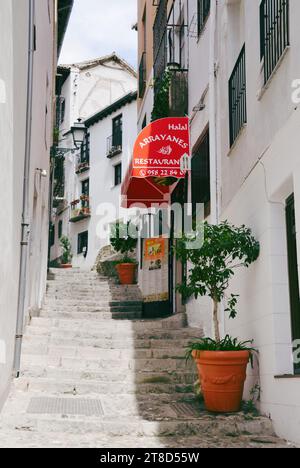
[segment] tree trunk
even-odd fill
[[[219,327],[218,312],[219,304],[217,300],[213,300],[213,317],[214,329],[215,337],[216,341],[220,341],[220,334]]]

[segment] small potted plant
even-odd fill
[[[135,278],[135,274],[137,262],[133,259],[129,257],[129,253],[134,252],[137,244],[137,238],[130,236],[130,223],[126,224],[118,222],[112,226],[110,242],[115,251],[122,254],[123,258],[117,263],[116,268],[119,278],[121,284],[126,285],[134,284]]]
[[[252,341],[243,342],[227,335],[223,340],[220,335],[218,315],[220,304],[223,300],[227,300],[227,307],[225,312],[229,313],[230,318],[235,318],[237,314],[236,308],[239,295],[231,294],[228,298],[226,292],[229,286],[229,282],[237,268],[246,267],[258,259],[260,249],[259,244],[252,235],[251,230],[244,226],[236,227],[226,222],[216,225],[204,224],[204,239],[201,247],[193,249],[191,245],[187,244],[188,236],[179,240],[176,247],[177,257],[184,262],[189,262],[190,266],[186,284],[178,285],[178,290],[186,297],[210,296],[213,303],[213,317],[214,339],[206,338],[190,343],[187,353],[187,358],[194,358],[197,365],[206,407],[208,411],[223,413],[236,412],[240,410],[242,399],[247,366],[253,355]]]
[[[65,269],[69,268],[73,268],[72,267],[71,261],[72,263],[71,245],[70,241],[67,236],[63,236],[60,240],[60,244],[62,248],[61,265],[61,267]]]

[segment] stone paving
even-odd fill
[[[49,281],[46,300],[40,317],[32,319],[24,340],[21,377],[14,382],[11,392],[0,419],[0,447],[48,448],[82,448],[86,447],[105,448],[232,448],[279,448],[292,446],[275,437],[271,421],[263,417],[255,417],[245,414],[218,416],[208,414],[195,399],[193,384],[196,380],[195,367],[192,362],[186,365],[184,357],[185,347],[190,339],[201,336],[201,330],[185,328],[185,315],[179,315],[169,319],[148,321],[141,320],[141,300],[137,286],[127,287],[115,285],[93,272],[69,271],[55,271],[53,280]]]

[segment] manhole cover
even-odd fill
[[[193,404],[183,403],[174,403],[172,406],[176,413],[179,418],[183,418],[187,417],[198,418],[200,414],[199,415],[200,412],[198,408],[196,408]]]
[[[103,416],[104,414],[102,406],[100,400],[61,398],[32,398],[27,409],[27,413],[32,414],[55,414],[74,415],[97,416]]]

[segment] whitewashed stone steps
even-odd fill
[[[273,437],[272,423],[267,418],[246,419],[243,414],[227,418],[210,416],[205,413],[193,413],[195,402],[192,392],[197,376],[196,368],[193,362],[185,363],[186,347],[190,339],[202,337],[202,330],[186,328],[186,316],[182,314],[163,320],[138,320],[141,311],[141,296],[137,286],[124,287],[115,285],[93,272],[83,272],[76,270],[52,270],[53,280],[48,281],[47,295],[40,317],[32,318],[24,339],[21,377],[15,383],[1,417],[0,428],[0,446],[6,442],[2,434],[9,434],[10,440],[14,440],[14,447],[21,445],[20,438],[24,436],[23,446],[48,446],[89,446],[96,447],[101,439],[101,447],[138,447],[159,447],[163,439],[167,447],[197,447],[208,437],[212,446],[216,437],[223,443],[224,434],[232,433],[243,438],[244,433]],[[29,403],[40,397],[48,399],[68,399],[71,406],[78,399],[87,399],[90,405],[95,401],[104,410],[97,416],[82,416],[79,409],[76,414],[50,414],[44,407],[41,414],[28,413]],[[197,435],[191,446],[191,435]]]
[[[22,376],[26,378],[47,378],[62,382],[64,379],[71,380],[75,383],[85,381],[85,382],[96,381],[100,383],[113,384],[115,385],[123,383],[128,383],[138,385],[166,382],[165,383],[181,384],[189,386],[194,384],[197,379],[195,369],[190,370],[168,371],[162,373],[161,371],[156,372],[142,371],[129,372],[123,369],[99,370],[83,369],[83,370],[58,367],[31,366],[27,368],[23,366]]]
[[[94,311],[89,312],[84,310],[76,312],[60,311],[55,310],[52,312],[47,312],[41,311],[41,317],[56,317],[54,318],[61,317],[62,319],[75,318],[73,319],[98,320],[134,320],[138,319],[142,317],[142,311],[136,311],[130,312],[124,311],[116,312],[100,311],[102,312]]]
[[[63,379],[40,378],[28,377],[26,375],[15,381],[15,389],[27,392],[45,392],[54,395],[93,395],[101,399],[101,395],[113,395],[142,394],[146,395],[153,394],[177,394],[179,399],[183,397],[188,398],[194,398],[193,385],[182,384],[180,383],[176,384],[169,378],[170,383],[149,383],[123,382],[118,382],[113,385],[111,381],[104,381],[83,379],[78,381],[78,377],[73,380]]]
[[[160,332],[164,331],[168,333],[172,330],[179,330],[185,319],[184,315],[180,313],[180,316],[176,316],[172,321],[164,320],[157,320],[151,321],[143,320],[134,322],[130,321],[120,321],[96,320],[98,319],[90,320],[80,319],[76,320],[55,318],[33,317],[31,321],[31,325],[34,326],[46,328],[55,328],[71,330],[92,330],[93,332],[107,330],[113,332],[119,331],[122,333],[138,334],[144,331],[145,333]],[[199,336],[201,336],[201,332],[199,329]]]
[[[64,368],[78,370],[113,370],[118,371],[122,370],[133,371],[159,372],[184,370],[188,369],[185,359],[173,358],[159,359],[155,358],[141,359],[134,358],[130,359],[108,359],[85,356],[80,354],[75,357],[72,350],[70,350],[68,355],[66,351],[64,357],[60,354],[37,355],[33,354],[24,354],[22,360],[22,367],[26,369],[30,368],[31,366]],[[187,365],[192,369],[193,367],[193,363]]]
[[[105,349],[113,349],[128,350],[133,344],[135,350],[146,349],[167,349],[175,347],[173,339],[157,339],[147,340],[143,339],[133,340],[129,338],[126,338],[122,340],[114,339],[99,339],[96,337],[92,337],[89,335],[84,336],[84,334],[78,335],[75,333],[70,332],[66,338],[63,332],[58,332],[51,335],[47,333],[45,335],[35,334],[27,335],[24,339],[24,345],[30,346],[32,343],[32,351],[37,345],[58,346],[81,346]],[[176,349],[180,349],[185,351],[186,348],[190,339],[179,339],[176,343]]]
[[[166,436],[170,435],[174,436],[199,435],[199,443],[201,439],[200,434],[218,433],[219,437],[224,436],[229,433],[234,433],[238,436],[246,433],[254,435],[274,436],[274,433],[271,421],[265,418],[258,418],[254,420],[247,420],[243,417],[239,422],[236,418],[216,421],[216,418],[199,418],[192,419],[184,418],[180,419],[174,412],[172,418],[165,416],[165,421],[161,415],[162,420],[148,421],[145,419],[141,419],[140,415],[130,415],[130,418],[126,415],[122,417],[118,414],[114,419],[112,416],[100,418],[92,418],[86,417],[82,418],[63,415],[55,416],[38,415],[30,416],[21,414],[17,416],[5,417],[9,423],[9,427],[14,426],[40,433],[46,432],[59,433],[83,434],[92,433],[103,433],[107,436],[116,437],[122,437],[126,436],[137,437],[153,437]],[[160,404],[159,411],[163,415],[163,409]],[[155,411],[153,407],[153,417],[155,417]],[[166,410],[170,413],[169,406]]]
[[[36,344],[36,345],[24,343],[23,350],[24,355],[37,355],[41,356],[44,355],[66,357],[64,356],[96,358],[102,360],[119,359],[124,360],[135,359],[147,359],[151,358],[162,359],[171,358],[182,359],[185,355],[185,349],[176,346],[159,349],[160,348],[119,349],[115,348],[103,349],[97,347],[75,346],[69,346],[61,345],[61,346],[45,344]]]

